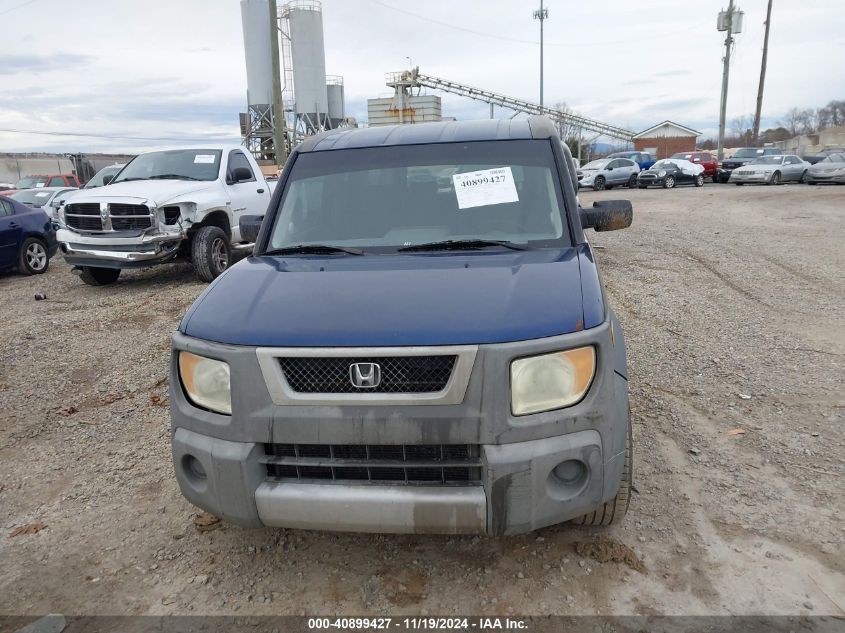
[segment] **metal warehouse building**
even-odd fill
[[[676,153],[696,150],[696,138],[701,135],[701,132],[667,120],[633,136],[635,150],[640,151],[647,151],[657,158],[666,158]]]

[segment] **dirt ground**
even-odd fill
[[[628,343],[637,489],[625,524],[598,533],[564,525],[512,538],[350,535],[274,529],[246,530],[223,523],[200,532],[193,521],[197,512],[179,493],[170,462],[167,369],[170,333],[203,287],[185,264],[125,274],[112,288],[87,288],[58,257],[43,277],[0,275],[0,614],[444,614],[845,614],[845,428],[845,333],[845,187],[735,187],[709,184],[703,188],[582,193],[583,205],[596,199],[631,198],[636,212],[632,229],[593,236],[609,297],[624,327]]]

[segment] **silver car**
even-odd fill
[[[60,201],[66,197],[66,195],[77,190],[76,188],[62,187],[40,187],[42,188],[27,189],[21,190],[9,195],[10,198],[33,208],[41,208],[52,219],[57,219],[57,211]]]
[[[745,184],[760,184],[777,185],[783,182],[803,182],[810,164],[796,155],[790,154],[762,156],[736,169],[731,173],[729,181],[739,186]]]
[[[623,158],[607,158],[592,161],[580,169],[578,173],[578,187],[590,187],[597,191],[624,185],[634,189],[637,185],[637,178],[640,168],[638,164],[631,160]]]
[[[815,184],[828,182],[830,183],[845,184],[845,153],[835,153],[829,155],[820,161],[810,166],[805,178],[805,182],[809,184]]]

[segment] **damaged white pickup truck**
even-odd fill
[[[182,149],[146,152],[134,158],[105,186],[75,194],[59,211],[59,230],[56,236],[66,260],[80,270],[81,279],[87,284],[98,286],[116,282],[122,269],[145,267],[168,262],[180,257],[190,259],[200,280],[211,281],[230,265],[233,250],[249,250],[253,245],[242,241],[238,223],[241,215],[263,215],[271,197],[271,189],[251,155],[240,146],[207,149]]]

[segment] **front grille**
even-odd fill
[[[385,445],[265,444],[265,455],[260,461],[266,465],[268,478],[274,480],[290,480],[324,482],[364,482],[380,484],[419,485],[480,485],[482,473],[479,447],[475,445]]]
[[[149,208],[145,205],[117,203],[110,203],[107,208],[112,231],[144,230],[152,227],[152,219]],[[70,228],[84,231],[94,231],[101,232],[105,230],[101,214],[100,203],[81,203],[77,204],[67,204],[65,211],[65,217],[66,223]]]
[[[288,357],[279,359],[282,370],[289,385],[293,391],[301,393],[333,393],[340,394],[363,393],[430,393],[442,391],[447,385],[456,361],[456,355],[436,355],[431,356],[373,357]],[[357,363],[373,363],[379,366],[381,383],[374,387],[357,387],[352,383],[351,366]]]

